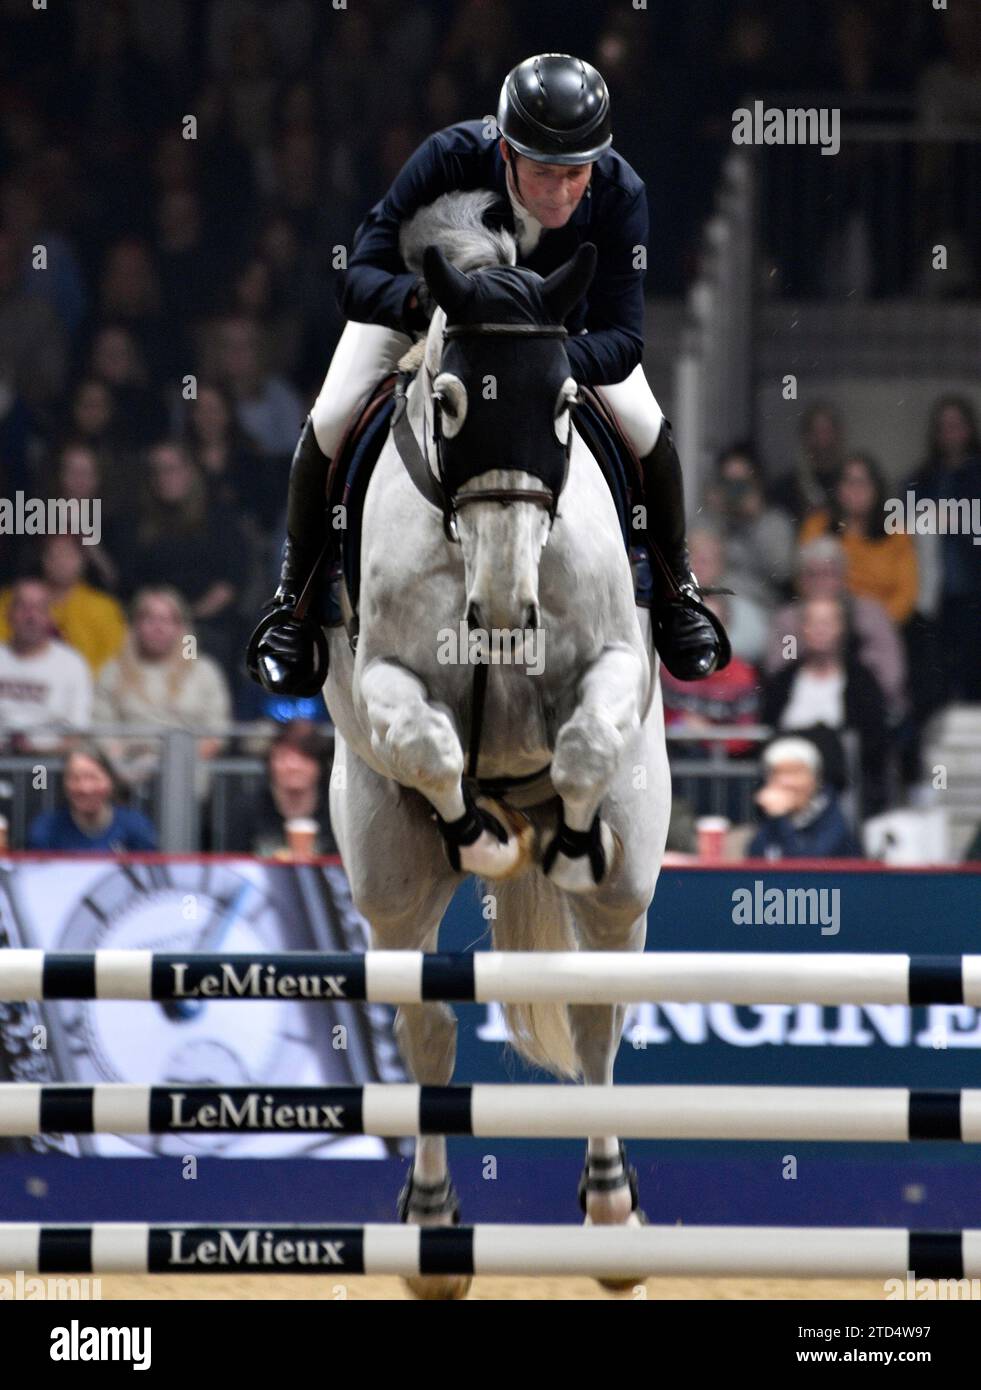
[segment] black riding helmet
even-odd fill
[[[579,165],[593,162],[610,146],[612,139],[609,91],[600,73],[587,62],[566,54],[542,54],[528,58],[511,70],[501,89],[497,119],[500,133],[513,150],[535,161],[567,165]]]

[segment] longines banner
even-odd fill
[[[206,997],[163,1003],[87,1001],[0,1005],[0,1079],[33,1082],[117,1082],[191,1090],[209,1084],[231,1088],[351,1085],[406,1079],[392,1036],[393,1010],[325,998],[305,1004],[280,997],[228,1002]],[[220,859],[32,860],[13,857],[0,864],[0,944],[55,951],[131,948],[161,952],[362,951],[368,944],[367,927],[353,907],[340,865],[292,865]],[[941,1086],[976,1086],[981,1030],[979,1010],[959,1004],[911,1009],[896,1005],[826,1007],[792,1002],[741,1008],[726,1003],[641,1005],[630,1010],[616,1071],[618,1082]],[[845,869],[798,870],[766,866],[723,870],[669,869],[663,873],[649,919],[648,950],[698,951],[893,952],[934,955],[981,951],[979,874]],[[276,1133],[250,1133],[247,1110],[241,1125],[209,1133],[206,1121],[189,1133],[146,1135],[83,1134],[0,1140],[7,1151],[119,1156],[200,1154],[239,1158],[386,1157],[400,1148],[376,1138],[337,1134],[299,1118]],[[506,1044],[500,1011],[494,1006],[461,1006],[457,1082],[531,1080]],[[488,947],[493,908],[469,882],[458,891],[443,927],[442,950]]]

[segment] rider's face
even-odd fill
[[[503,157],[512,163],[512,177],[516,172],[518,184],[515,190],[521,203],[544,228],[549,229],[562,227],[573,214],[588,186],[591,177],[592,163],[574,166],[542,163],[511,152],[502,139],[501,145]]]

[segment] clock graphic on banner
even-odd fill
[[[62,1002],[56,1005],[63,1049],[61,1072],[77,1083],[275,1085],[350,1084],[352,1057],[333,1046],[332,1031],[340,1017],[331,1009],[283,1000],[138,1002],[99,1000]],[[75,952],[115,949],[161,952],[262,953],[311,948],[300,901],[285,900],[281,891],[290,881],[257,864],[197,863],[121,864],[103,872],[70,909],[52,950]],[[167,1136],[90,1136],[84,1148],[119,1154],[136,1147],[158,1154],[233,1152],[243,1156],[280,1156],[323,1149],[323,1136],[301,1136],[189,1133]],[[345,1151],[378,1152],[378,1141],[362,1140]]]

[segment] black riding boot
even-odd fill
[[[664,418],[655,448],[641,460],[644,481],[647,528],[655,597],[652,613],[654,645],[669,672],[678,679],[691,681],[703,679],[728,664],[732,653],[722,621],[702,602],[703,594],[691,569],[687,545],[682,471],[668,420]]]
[[[311,418],[307,418],[296,447],[289,475],[286,540],[279,585],[249,643],[246,665],[252,678],[270,693],[307,696],[320,693],[327,673],[327,648],[321,625],[324,619],[321,597],[324,581],[338,552],[340,534],[328,525],[326,487],[330,461],[319,449]]]

